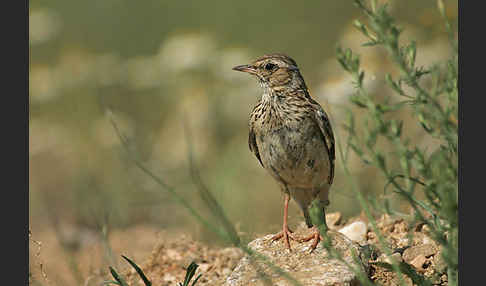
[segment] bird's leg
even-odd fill
[[[286,245],[289,250],[291,250],[290,245],[289,238],[293,240],[297,240],[293,237],[292,233],[293,233],[288,227],[287,219],[288,213],[288,206],[290,199],[290,195],[287,193],[285,193],[284,207],[283,228],[281,232],[272,237],[272,241],[278,240],[283,237]]]

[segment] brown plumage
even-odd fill
[[[316,247],[321,237],[317,229],[313,235],[307,238],[297,239],[293,237],[287,225],[287,210],[290,197],[296,201],[303,211],[307,226],[313,227],[308,212],[308,208],[313,199],[318,198],[324,203],[328,204],[328,193],[334,177],[334,164],[335,156],[333,132],[327,114],[317,102],[312,99],[302,76],[294,60],[283,54],[271,54],[262,56],[248,65],[235,66],[234,70],[246,72],[256,76],[263,89],[263,95],[251,113],[249,124],[249,148],[255,155],[259,162],[279,184],[285,197],[283,230],[273,238],[275,239],[284,238],[286,245],[290,250],[289,238],[301,241],[313,239],[312,250]]]

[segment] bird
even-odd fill
[[[299,242],[313,241],[311,248],[311,253],[323,238],[317,227],[313,225],[309,212],[309,208],[313,200],[317,199],[325,219],[325,208],[329,203],[329,191],[334,179],[335,157],[335,144],[333,132],[328,115],[319,103],[312,98],[297,64],[292,58],[282,53],[272,53],[263,55],[250,63],[233,67],[233,70],[248,73],[256,77],[263,90],[263,93],[250,113],[248,142],[250,151],[254,154],[260,164],[277,182],[284,197],[284,210],[282,230],[271,238],[273,242],[283,238],[286,248],[291,251],[289,239]],[[311,235],[299,238],[295,236],[288,226],[288,206],[291,199],[295,201],[303,212],[307,227],[312,228]]]

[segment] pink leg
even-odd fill
[[[290,199],[290,195],[286,193],[285,195],[284,206],[284,210],[283,227],[282,231],[272,237],[272,241],[278,240],[283,237],[286,245],[289,250],[291,250],[290,245],[289,238],[293,240],[296,240],[292,235],[293,232],[288,228],[287,218],[288,214],[288,206]]]

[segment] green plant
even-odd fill
[[[179,286],[188,286],[198,267],[198,266],[195,262],[191,262],[191,263],[187,269],[185,278],[183,283],[179,283]],[[199,274],[196,278],[191,285],[192,286],[194,286],[199,279],[202,275],[203,274]]]
[[[348,120],[344,127],[348,135],[345,148],[339,147],[345,173],[349,175],[348,161],[350,149],[364,162],[379,170],[386,180],[384,187],[385,192],[390,188],[404,200],[414,211],[414,222],[421,222],[428,226],[433,239],[441,245],[443,258],[447,265],[448,285],[457,285],[458,267],[458,156],[457,152],[458,138],[458,84],[458,49],[451,26],[446,16],[443,2],[438,0],[438,9],[445,21],[452,53],[449,59],[425,68],[416,66],[417,47],[414,41],[404,45],[399,42],[402,30],[397,26],[393,17],[389,14],[386,4],[380,5],[372,0],[369,7],[361,0],[354,0],[355,4],[367,15],[367,25],[355,20],[354,26],[369,40],[364,46],[380,46],[385,49],[394,66],[399,70],[399,77],[393,78],[391,74],[386,74],[385,81],[393,91],[392,95],[382,96],[371,93],[364,88],[365,71],[360,68],[360,57],[348,49],[337,48],[337,59],[343,68],[352,75],[356,93],[351,98],[351,102],[363,111],[363,116],[358,123],[353,112],[348,111]],[[403,134],[404,121],[397,116],[399,111],[413,114],[416,124],[422,127],[424,138],[429,138],[440,142],[434,150],[428,150],[416,144],[411,144],[412,140]],[[372,225],[373,230],[378,234],[382,246],[387,254],[391,253],[379,232],[369,209],[370,201],[357,191],[358,198]],[[389,265],[395,272],[413,276],[400,265]],[[383,209],[389,213],[396,213],[389,206],[389,201],[385,197]],[[416,282],[418,277],[410,277]],[[430,283],[423,281],[422,285]]]
[[[134,262],[130,259],[123,255],[122,256],[135,270],[146,286],[151,286],[152,284],[150,280],[146,276],[142,269]],[[128,286],[128,284],[124,278],[117,273],[117,272],[113,267],[109,267],[111,274],[115,280],[113,281],[107,281],[102,284],[106,285],[113,284],[123,286]],[[194,275],[198,267],[198,266],[194,261],[187,267],[185,278],[183,283],[179,283],[179,286],[189,286],[189,283]],[[194,286],[202,275],[200,273],[192,283],[191,286]]]
[[[148,279],[141,268],[134,262],[130,259],[123,255],[122,254],[122,258],[124,258],[136,271],[139,276],[143,281],[146,286],[150,286],[153,284]],[[109,267],[111,273],[115,281],[108,281],[104,282],[105,285],[109,284],[113,284],[123,286],[128,286],[128,285],[121,275],[119,275],[113,267]]]

